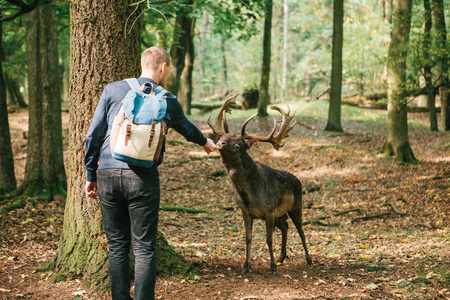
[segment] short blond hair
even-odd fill
[[[154,47],[147,48],[143,53],[141,57],[141,65],[143,69],[147,69],[151,70],[156,71],[161,64],[165,62],[169,67],[171,63],[171,58],[169,54],[166,50],[162,48],[157,46],[152,46]]]

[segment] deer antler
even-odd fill
[[[242,124],[240,132],[242,137],[246,139],[255,139],[261,142],[267,142],[271,143],[276,150],[279,150],[279,148],[283,147],[285,143],[283,139],[289,137],[289,133],[294,127],[296,122],[290,124],[295,115],[295,111],[291,117],[290,114],[290,109],[288,105],[288,111],[287,113],[282,109],[278,106],[272,106],[271,109],[279,111],[282,115],[281,125],[279,131],[275,136],[275,132],[277,128],[276,120],[274,117],[274,127],[271,133],[265,137],[261,137],[257,136],[249,135],[245,133],[245,127],[257,114],[251,116]]]
[[[235,104],[236,104],[236,97],[240,94],[231,95],[231,89],[225,99],[225,102],[220,109],[216,119],[215,126],[214,126],[210,123],[210,119],[212,114],[210,114],[207,120],[208,125],[210,126],[214,133],[220,136],[222,136],[228,133],[229,133],[228,124],[226,118],[226,113],[230,113],[231,115],[231,110],[228,105]],[[223,131],[218,130],[218,129],[221,125],[222,124]]]

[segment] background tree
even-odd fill
[[[326,126],[325,130],[330,131],[342,131],[341,122],[341,106],[342,84],[342,59],[343,37],[343,26],[344,4],[344,0],[334,0],[333,17],[333,34],[332,57],[331,85],[330,96],[330,101],[327,126]]]
[[[423,71],[426,85],[427,101],[427,106],[429,110],[429,115],[430,131],[438,131],[438,126],[436,110],[434,89],[432,77],[432,66],[433,62],[430,50],[431,44],[431,38],[432,18],[431,13],[430,0],[424,0],[424,35],[422,43],[423,65]]]
[[[7,108],[6,87],[6,83],[4,79],[3,68],[3,58],[4,54],[3,47],[3,23],[12,20],[21,15],[32,11],[38,4],[39,0],[28,3],[18,0],[8,0],[8,5],[2,6],[0,12],[0,130],[0,195],[11,191],[15,189],[16,185],[14,167],[14,162],[12,152]],[[7,15],[3,14],[7,11]]]
[[[29,196],[33,196],[40,200],[51,200],[54,194],[65,195],[66,185],[66,179],[63,159],[61,113],[61,101],[59,66],[57,40],[57,31],[56,12],[52,3],[37,7],[34,11],[26,15],[27,39],[27,49],[29,97],[29,117],[27,151],[27,159],[24,180],[19,190]]]
[[[271,38],[272,20],[272,16],[273,0],[266,0],[265,3],[264,25],[263,46],[263,52],[261,74],[261,78],[259,92],[258,112],[260,116],[268,116],[267,107],[270,99],[269,98],[270,69],[271,63]]]
[[[401,163],[413,162],[416,160],[409,143],[408,135],[407,112],[406,75],[406,60],[408,52],[408,44],[411,24],[412,0],[393,0],[393,25],[388,57],[388,123],[386,140],[381,150],[388,156],[394,155],[397,161]]]
[[[180,89],[181,75],[185,66],[186,52],[187,51],[189,42],[192,38],[192,34],[191,32],[193,20],[191,15],[193,0],[185,0],[180,2],[180,6],[177,12],[174,27],[172,45],[170,51],[170,55],[172,60],[171,73],[166,84],[166,89],[177,97]],[[184,103],[184,107],[186,107],[186,103]]]
[[[2,22],[0,22],[0,128],[3,130],[0,130],[0,194],[4,194],[14,190],[16,186],[13,155],[11,146],[10,131],[9,127],[7,106],[6,91],[6,84],[4,79],[2,63],[3,61],[2,36]]]
[[[286,102],[288,93],[287,84],[287,76],[288,54],[287,50],[288,38],[288,27],[289,11],[288,0],[283,0],[283,49],[282,70],[282,86],[283,98]]]
[[[446,27],[444,11],[444,0],[432,0],[432,7],[434,16],[436,36],[437,60],[438,60],[437,69],[439,81],[439,91],[441,106],[441,114],[442,128],[445,132],[450,130],[450,117],[449,94],[448,89],[449,85],[448,70],[449,63],[448,62],[448,47]]]
[[[191,115],[191,107],[193,91],[193,76],[194,60],[195,56],[194,51],[194,42],[193,40],[195,24],[195,18],[191,23],[191,28],[189,31],[187,40],[185,58],[185,62],[183,71],[181,75],[181,94],[179,100],[182,106],[185,113]]]

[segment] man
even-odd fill
[[[131,299],[130,292],[129,252],[132,241],[135,258],[135,299],[154,299],[156,275],[156,238],[160,197],[158,165],[163,161],[163,150],[157,164],[150,168],[132,166],[113,158],[111,154],[109,137],[112,124],[122,104],[122,100],[130,89],[127,81],[119,81],[108,84],[103,91],[86,138],[86,152],[85,163],[87,171],[86,196],[92,199],[99,195],[103,223],[109,245],[109,270],[112,298],[120,300]],[[144,51],[141,58],[142,75],[138,80],[140,84],[151,83],[155,88],[159,85],[164,86],[169,76],[171,63],[170,55],[164,49],[157,47],[151,47]],[[167,97],[167,113],[171,120],[169,126],[181,134],[189,141],[199,144],[209,155],[216,147],[212,140],[205,138],[200,130],[185,117],[180,104],[175,96],[169,93]]]

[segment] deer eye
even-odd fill
[[[235,147],[241,147],[242,145],[242,143],[241,142],[237,142],[235,145]]]

